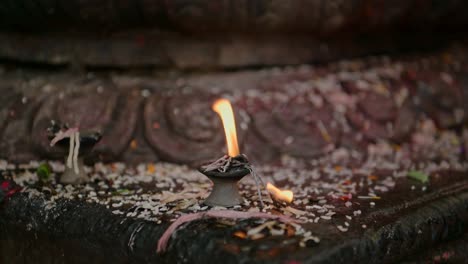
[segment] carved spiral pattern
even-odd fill
[[[334,120],[332,107],[324,102],[320,96],[313,92],[297,95],[284,102],[279,102],[274,99],[270,101],[257,101],[256,110],[252,110],[253,124],[256,131],[263,139],[281,152],[296,156],[309,158],[316,157],[325,152],[326,147],[330,144],[336,144],[340,139],[340,131],[338,125]],[[311,97],[319,98],[323,102],[316,105],[311,101]]]
[[[161,160],[189,164],[195,164],[217,158],[226,153],[226,145],[221,121],[211,108],[214,101],[228,91],[235,110],[240,149],[254,161],[275,161],[283,154],[308,159],[314,159],[334,149],[343,147],[365,152],[369,144],[383,140],[398,144],[412,140],[421,117],[433,119],[438,128],[456,128],[457,133],[466,129],[468,117],[468,80],[464,66],[456,69],[418,66],[414,63],[392,66],[381,66],[377,60],[377,66],[362,63],[333,65],[328,68],[300,68],[278,72],[251,74],[237,83],[236,77],[214,79],[218,83],[227,82],[226,87],[219,89],[202,88],[173,88],[165,89],[136,82],[116,85],[110,80],[96,79],[53,83],[56,89],[51,92],[38,92],[27,96],[17,89],[4,84],[0,88],[3,95],[0,99],[0,156],[15,161],[25,161],[38,158],[62,158],[55,148],[50,148],[46,133],[50,120],[55,119],[73,126],[79,126],[81,130],[96,130],[102,132],[104,138],[95,146],[95,152],[100,160],[131,160],[130,153],[152,156],[145,161]],[[197,87],[212,81],[206,79],[197,83]],[[237,89],[230,89],[237,86],[248,86]],[[138,153],[137,148],[145,148]]]
[[[398,141],[400,141],[410,133],[414,125],[415,119],[414,112],[411,111],[408,103],[400,107],[397,106],[391,97],[373,92],[366,92],[358,95],[357,108],[355,111],[348,111],[347,117],[351,125],[353,126],[365,136],[368,140],[375,141],[379,139],[388,139]]]
[[[419,70],[408,72],[406,78],[414,85],[419,101],[417,102],[420,109],[434,120],[440,128],[448,128],[458,126],[468,119],[468,109],[467,104],[468,94],[466,74],[452,73],[452,74],[442,71]]]
[[[82,131],[98,131],[107,136],[94,148],[96,154],[100,155],[102,159],[107,160],[116,159],[122,151],[124,151],[131,139],[137,121],[139,100],[137,94],[130,92],[119,94],[111,83],[91,82],[89,83],[78,83],[80,90],[67,93],[61,93],[52,95],[45,99],[42,106],[33,120],[32,129],[32,135],[33,141],[40,152],[55,157],[61,154],[59,148],[50,148],[46,130],[50,124],[50,120],[56,120],[67,124],[71,127],[78,127]],[[115,120],[123,120],[118,122]]]
[[[32,98],[28,100],[28,104],[25,104],[26,101],[21,93],[14,91],[12,87],[2,87],[2,95],[0,101],[2,108],[0,111],[0,153],[12,160],[15,160],[21,162],[26,162],[32,159],[36,159],[37,156],[31,147],[31,137],[29,129],[30,122],[38,106],[39,106],[40,98]]]
[[[212,104],[219,97],[215,95],[195,90],[190,90],[177,93],[155,93],[148,100],[144,108],[145,135],[149,143],[163,159],[185,163],[192,163],[201,161],[205,161],[217,158],[223,155],[225,147],[225,141],[222,124],[219,117],[211,108]],[[236,118],[238,125],[247,122],[237,113]],[[243,133],[244,129],[237,128],[239,140],[242,143]]]

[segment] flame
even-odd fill
[[[271,183],[267,183],[266,188],[271,195],[272,195],[275,200],[282,201],[289,203],[291,203],[293,199],[293,192],[289,190],[282,190],[276,187],[272,184]]]
[[[229,156],[234,157],[240,154],[238,144],[236,130],[235,121],[233,111],[231,105],[229,101],[225,99],[219,99],[213,104],[212,108],[220,117],[222,121],[225,133]]]

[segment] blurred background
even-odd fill
[[[60,66],[128,68],[133,67],[182,68],[187,69],[222,69],[321,62],[358,56],[407,51],[424,51],[438,47],[450,40],[462,38],[468,21],[467,15],[468,4],[461,0],[414,0],[396,1],[374,0],[244,0],[240,1],[176,0],[172,1],[154,0],[104,0],[90,1],[82,0],[60,1],[41,0],[33,1],[26,0],[8,1],[0,2],[0,58],[5,61]]]
[[[103,137],[90,160],[139,162],[160,160],[190,164],[220,156],[225,145],[219,120],[210,109],[213,99],[226,96],[234,103],[242,150],[255,160],[269,162],[283,154],[310,159],[340,148],[355,150],[364,156],[368,154],[368,144],[386,140],[392,144],[407,142],[428,117],[437,129],[455,128],[460,137],[466,124],[467,73],[466,30],[468,22],[468,2],[460,0],[406,0],[402,1],[366,0],[225,0],[219,1],[197,0],[76,0],[62,1],[40,0],[2,0],[0,7],[0,157],[15,162],[25,162],[36,159],[61,157],[49,147],[45,130],[53,119],[85,130],[102,132]],[[309,98],[306,106],[301,98]],[[317,130],[318,119],[323,125]]]

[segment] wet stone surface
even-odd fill
[[[397,151],[389,153],[376,153],[359,166],[340,166],[345,160],[334,161],[336,153],[326,157],[315,165],[301,165],[300,160],[284,157],[278,166],[257,166],[256,170],[266,182],[272,182],[283,189],[293,190],[295,197],[292,204],[279,203],[267,198],[265,208],[260,209],[254,181],[250,175],[239,183],[244,203],[229,209],[244,212],[260,212],[288,215],[301,222],[285,224],[275,221],[258,219],[235,221],[223,218],[197,221],[181,227],[170,239],[167,253],[156,253],[156,242],[170,222],[185,214],[215,210],[227,210],[223,207],[209,207],[202,203],[211,188],[210,182],[199,172],[185,166],[163,163],[152,163],[129,167],[122,163],[105,164],[99,163],[86,169],[91,181],[85,184],[75,185],[61,184],[58,179],[65,166],[59,162],[50,162],[53,172],[51,182],[39,183],[35,170],[39,163],[23,164],[15,170],[14,165],[1,161],[2,179],[10,179],[23,188],[2,202],[0,227],[5,228],[14,226],[26,228],[26,232],[41,237],[52,236],[51,246],[58,242],[52,237],[78,238],[78,249],[93,257],[102,253],[100,249],[111,243],[111,248],[117,252],[127,251],[124,257],[115,252],[107,257],[112,260],[122,258],[118,262],[129,260],[144,262],[189,260],[193,262],[203,262],[210,258],[220,260],[227,256],[232,263],[243,259],[251,261],[282,263],[289,261],[320,263],[330,261],[343,262],[343,256],[350,254],[347,263],[362,260],[374,262],[378,259],[397,261],[424,250],[441,241],[458,237],[465,231],[463,227],[467,220],[465,209],[468,202],[467,162],[458,161],[430,162],[405,164]],[[415,170],[428,175],[428,182],[422,182],[409,178],[408,173]],[[1,237],[21,240],[11,228]],[[28,246],[24,245],[14,250],[27,254]],[[382,243],[396,251],[378,250]],[[42,259],[53,258],[50,254],[43,254]],[[63,251],[65,246],[55,245]],[[359,249],[351,254],[348,250]],[[85,248],[94,245],[91,250]]]

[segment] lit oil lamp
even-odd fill
[[[261,207],[264,207],[260,185],[263,181],[256,174],[245,155],[240,153],[237,138],[235,121],[232,107],[229,101],[225,99],[219,99],[213,105],[213,109],[220,117],[222,121],[224,129],[228,151],[228,156],[227,154],[215,161],[200,167],[199,171],[208,177],[213,183],[213,188],[210,194],[204,202],[206,204],[212,206],[223,206],[228,207],[240,204],[243,200],[238,190],[237,182],[250,173],[256,182],[258,195]],[[293,197],[293,193],[288,190],[281,190],[277,188],[270,183],[266,185],[267,192],[272,195],[273,200],[291,204]]]
[[[218,99],[213,106],[213,110],[218,113],[222,121],[225,133],[228,151],[228,154],[213,162],[200,167],[199,171],[208,177],[213,183],[213,188],[210,194],[204,203],[211,206],[226,206],[224,207],[234,206],[239,204],[243,201],[236,183],[252,171],[248,159],[244,154],[240,154],[238,145],[235,122],[233,111],[230,102],[225,99]]]

